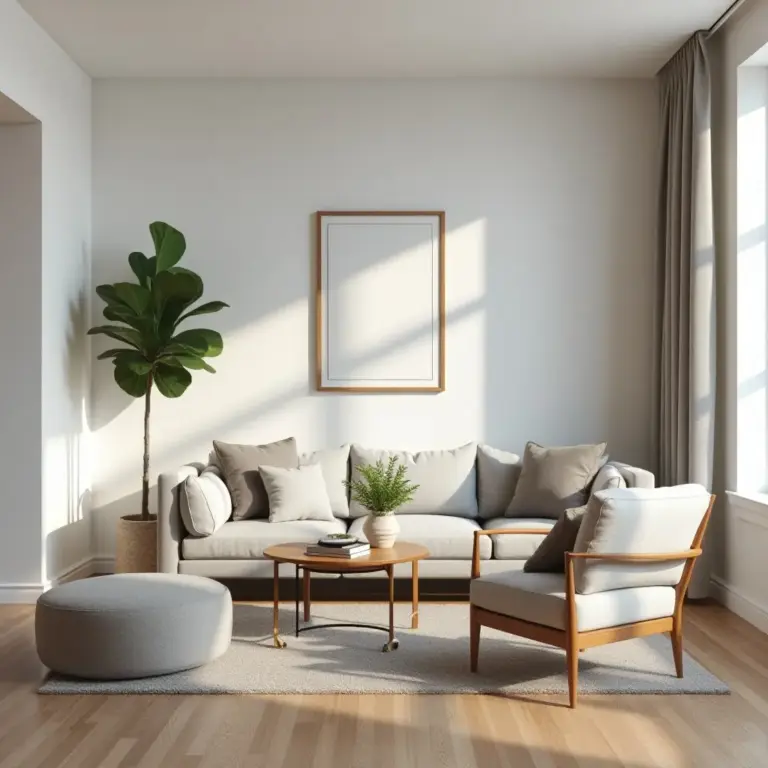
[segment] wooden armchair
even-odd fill
[[[548,532],[535,529],[517,530],[480,530],[475,532],[470,593],[470,659],[472,671],[477,671],[481,626],[485,626],[564,649],[566,653],[570,707],[577,704],[579,652],[587,648],[658,633],[670,633],[677,677],[683,677],[683,605],[695,561],[702,551],[701,547],[715,499],[703,487],[690,485],[666,489],[629,489],[600,492],[593,497],[581,527],[575,550],[565,554],[565,574],[512,572],[480,576],[480,536]],[[672,551],[638,551],[645,543],[666,538]],[[688,535],[689,548],[679,548],[680,537]],[[618,542],[625,542],[618,552],[604,550]],[[663,537],[656,529],[663,521],[669,533]]]

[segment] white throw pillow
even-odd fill
[[[591,495],[600,491],[627,487],[626,481],[617,467],[607,462],[598,472],[593,482],[591,489]]]
[[[269,522],[284,522],[306,520],[334,521],[334,517],[322,470],[319,464],[315,463],[293,469],[261,465],[259,470],[269,499]]]
[[[182,486],[180,496],[180,509],[182,520],[189,534],[198,537],[210,536],[225,524],[232,515],[233,507],[231,496],[218,468],[209,466],[198,476],[189,476]]]
[[[349,517],[349,507],[347,490],[344,484],[349,475],[349,463],[350,445],[346,444],[339,448],[323,449],[310,453],[299,455],[299,467],[317,463],[321,468],[333,512],[336,517],[343,518]]]

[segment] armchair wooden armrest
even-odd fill
[[[479,577],[480,573],[480,552],[479,550],[480,536],[515,534],[540,535],[547,535],[551,529],[547,528],[521,528],[517,529],[492,529],[478,530],[474,531],[471,578],[473,579]]]
[[[676,588],[680,598],[684,595],[689,583],[693,563],[697,557],[702,554],[702,549],[697,547],[678,552],[646,554],[642,553],[585,553],[567,552],[565,556],[566,572],[566,597],[569,609],[575,611],[575,588],[574,561],[578,559],[583,560],[595,560],[608,563],[635,564],[671,562],[683,560],[687,561],[681,580]]]

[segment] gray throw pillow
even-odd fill
[[[545,538],[524,565],[524,572],[565,573],[565,552],[574,551],[574,548],[582,520],[587,510],[587,505],[565,510]]]
[[[318,462],[297,468],[284,468],[261,465],[260,473],[269,498],[269,523],[308,520],[333,521],[334,517],[322,469]]]
[[[298,455],[295,438],[291,437],[286,439],[265,445],[239,445],[213,441],[219,464],[231,494],[234,507],[233,520],[268,517],[269,509],[268,496],[258,468],[262,465],[290,468],[298,468]]]
[[[567,509],[582,506],[587,503],[591,484],[597,473],[607,460],[605,455],[606,443],[547,448],[530,441],[526,446],[521,473],[512,499],[506,512],[506,517],[544,517],[557,518]]]

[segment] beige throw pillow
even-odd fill
[[[269,511],[269,500],[258,468],[263,465],[290,468],[298,468],[298,455],[295,438],[291,437],[286,439],[265,445],[239,445],[213,441],[218,461],[231,494],[234,507],[233,520],[241,520],[258,517],[267,518]]]
[[[583,518],[587,510],[587,505],[565,510],[548,534],[524,565],[524,572],[551,573],[565,573],[565,553],[573,551],[581,524]]]
[[[512,499],[506,511],[506,517],[544,517],[557,518],[567,509],[579,507],[587,503],[590,486],[597,473],[607,460],[605,456],[606,443],[547,448],[530,441],[526,446],[521,473]]]
[[[334,517],[321,466],[316,463],[296,468],[284,468],[261,465],[260,472],[269,500],[269,522],[274,523],[307,520],[333,521]]]

